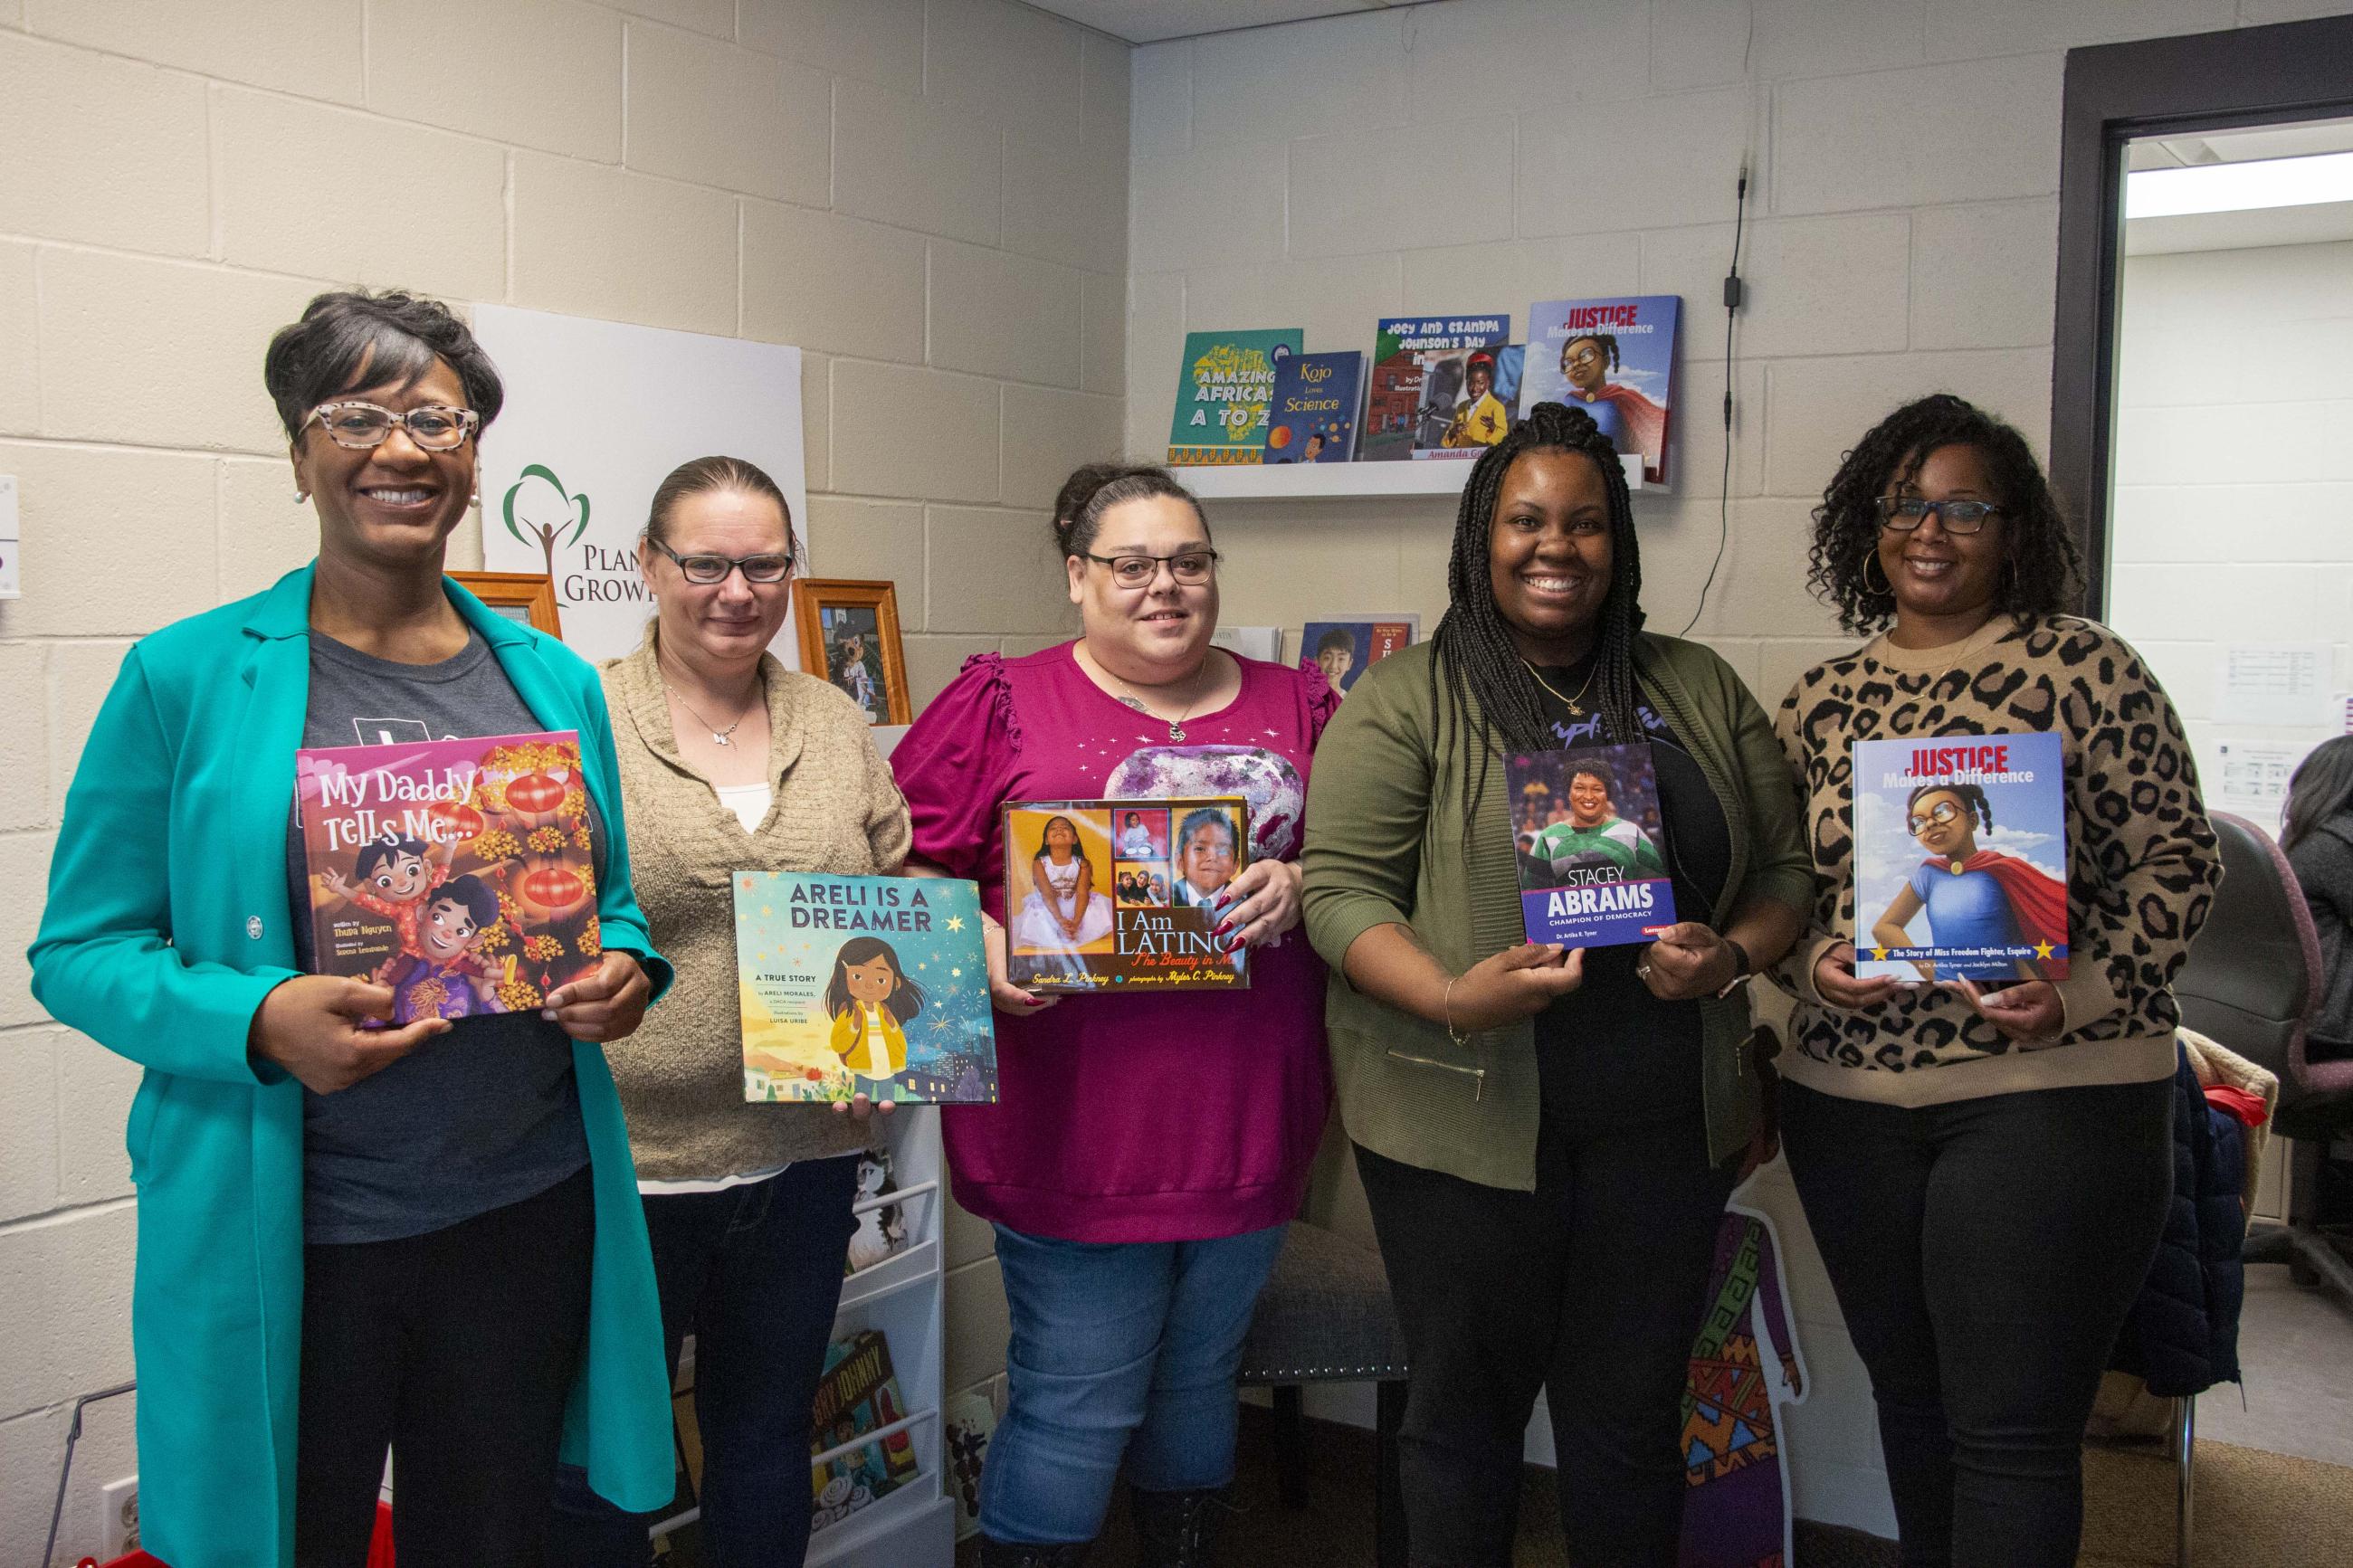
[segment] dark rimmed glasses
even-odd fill
[[[1166,563],[1175,582],[1181,585],[1199,585],[1209,582],[1219,556],[1214,549],[1194,549],[1166,556],[1137,554],[1104,556],[1081,552],[1083,559],[1108,566],[1115,584],[1122,588],[1137,589],[1147,587],[1157,578],[1159,566]]]
[[[1929,515],[1936,515],[1945,532],[1963,537],[1980,531],[1987,518],[2003,510],[1994,503],[1965,500],[1930,500],[1921,497],[1880,497],[1875,503],[1883,527],[1899,532],[1915,530]]]
[[[412,443],[424,451],[450,451],[463,445],[480,426],[480,416],[473,410],[438,405],[425,405],[401,413],[363,401],[346,400],[321,404],[304,423],[317,422],[333,443],[349,449],[366,450],[381,446],[396,426],[404,428]]]
[[[771,584],[783,581],[792,569],[793,558],[790,553],[764,553],[737,558],[711,553],[682,555],[657,539],[652,545],[673,561],[690,584],[707,586],[722,583],[733,572],[740,569],[749,584]]]
[[[1937,803],[1924,815],[1916,814],[1907,816],[1907,826],[1911,835],[1915,837],[1931,826],[1949,825],[1960,816],[1959,809],[1950,801]]]

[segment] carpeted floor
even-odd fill
[[[2195,1563],[2201,1568],[2343,1568],[2353,1562],[2353,1468],[2203,1441],[2198,1447]],[[1237,1500],[1242,1510],[1222,1532],[1221,1568],[1354,1568],[1373,1563],[1371,1434],[1354,1428],[1310,1423],[1317,1442],[1311,1458],[1309,1509],[1285,1511],[1275,1500],[1269,1418],[1261,1409],[1245,1406]],[[2174,1469],[2161,1451],[2094,1448],[2086,1454],[2086,1531],[2080,1568],[2169,1568],[2174,1562]],[[1894,1544],[1876,1537],[1799,1521],[1793,1568],[1897,1568]],[[1525,1489],[1514,1568],[1565,1568],[1550,1471],[1530,1469]],[[1092,1562],[1100,1568],[1125,1568],[1135,1560],[1123,1499]],[[965,1568],[977,1561],[969,1542],[957,1560]]]

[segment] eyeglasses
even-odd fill
[[[362,401],[337,401],[320,405],[304,423],[318,422],[332,442],[350,450],[368,450],[382,445],[396,426],[405,428],[412,444],[426,451],[447,451],[461,447],[480,425],[480,415],[471,410],[428,405],[400,413]]]
[[[738,558],[709,553],[681,555],[659,540],[649,542],[677,564],[687,582],[702,586],[723,583],[733,571],[740,569],[748,583],[766,584],[782,582],[790,572],[794,561],[790,553],[765,553]]]
[[[1912,815],[1907,817],[1907,826],[1910,833],[1915,837],[1929,826],[1948,825],[1959,816],[1958,808],[1950,801],[1940,803],[1930,808],[1926,815]]]
[[[1933,501],[1918,497],[1882,497],[1875,502],[1884,528],[1899,531],[1913,531],[1931,514],[1937,516],[1946,533],[1965,536],[1979,532],[1987,517],[2003,510],[1996,504],[1975,500],[1954,500]]]
[[[1083,559],[1109,566],[1115,584],[1122,588],[1137,589],[1147,587],[1157,579],[1159,566],[1166,563],[1175,582],[1181,585],[1198,585],[1210,581],[1219,554],[1213,548],[1181,552],[1171,556],[1158,557],[1142,554],[1126,554],[1108,557],[1080,552]]]

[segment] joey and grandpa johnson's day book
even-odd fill
[[[1654,766],[1648,742],[1523,753],[1506,759],[1525,931],[1530,942],[1582,948],[1646,942],[1676,921]]]
[[[1507,432],[1514,408],[1499,379],[1509,360],[1512,386],[1516,387],[1518,361],[1508,353],[1511,315],[1498,312],[1488,315],[1386,318],[1377,322],[1365,417],[1358,443],[1360,460],[1398,460],[1427,457],[1474,457]]]
[[[301,750],[297,753],[297,805],[305,851],[315,971],[391,985],[395,1026],[435,1016],[449,1019],[541,1008],[546,993],[596,968],[601,959],[592,836],[576,732],[565,731]]]
[[[862,1091],[877,1101],[992,1103],[997,1099],[997,1065],[976,887],[947,879],[739,871],[733,877],[746,1100],[845,1100]]]
[[[1360,351],[1291,355],[1277,371],[1263,461],[1270,464],[1347,462],[1355,454],[1360,411],[1364,357]]]
[[[1277,374],[1286,361],[1300,354],[1303,334],[1300,329],[1187,333],[1166,459],[1170,466],[1255,465],[1262,461]]]
[[[1676,295],[1539,301],[1532,306],[1520,407],[1525,411],[1542,402],[1557,402],[1588,413],[1621,456],[1641,456],[1643,484],[1662,487],[1668,482],[1668,449],[1673,361],[1681,299]]]
[[[811,1458],[890,1426],[911,1414],[896,1379],[886,1336],[871,1328],[828,1345],[811,1414]],[[891,1492],[917,1476],[920,1462],[909,1429],[865,1443],[811,1468],[815,1530],[828,1528]]]
[[[1126,993],[1247,988],[1247,951],[1231,952],[1213,931],[1220,918],[1215,899],[1248,863],[1248,804],[1240,797],[1015,802],[1004,807],[1008,969],[1012,984],[1035,991]]]
[[[1853,746],[1854,910],[1858,977],[1912,981],[2065,979],[2069,969],[2063,742],[2056,733],[2028,732],[1857,742]]]

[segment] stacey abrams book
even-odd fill
[[[1530,942],[1581,948],[1645,942],[1675,921],[1672,888],[1663,850],[1664,831],[1651,747],[1638,742],[1520,754],[1506,759],[1523,900],[1525,931]]]

